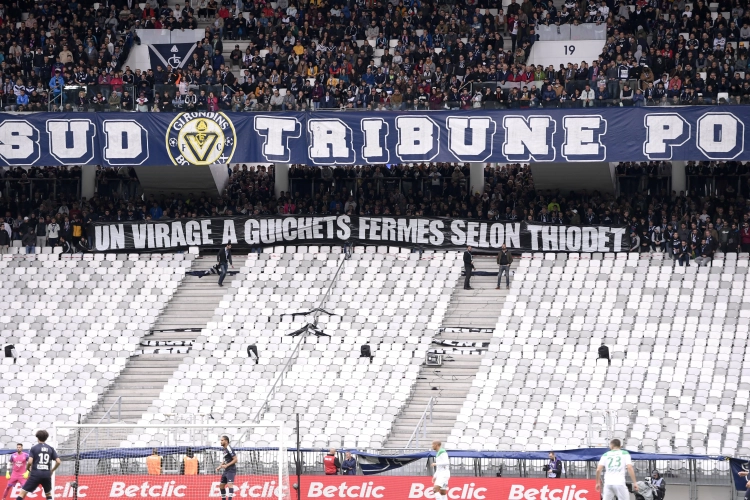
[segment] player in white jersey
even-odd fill
[[[432,450],[436,452],[435,462],[432,464],[435,468],[435,472],[433,478],[433,489],[437,499],[442,500],[447,500],[448,483],[450,478],[450,464],[448,454],[442,447],[442,443],[439,441],[433,441],[432,446]]]
[[[625,474],[627,471],[631,478],[633,489],[637,492],[638,490],[636,478],[632,464],[631,456],[628,451],[621,449],[621,442],[617,439],[613,439],[610,443],[610,451],[604,454],[599,461],[596,473],[596,490],[601,492],[603,500],[630,500],[630,494],[627,488]],[[604,484],[602,488],[602,469],[606,469],[604,476]]]

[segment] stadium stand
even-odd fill
[[[60,228],[60,235],[73,242],[73,222],[80,220],[82,247],[71,246],[69,252],[90,250],[93,234],[86,222],[107,221],[156,220],[199,216],[295,214],[414,215],[468,217],[485,220],[530,220],[549,223],[630,223],[630,228],[641,239],[645,228],[653,238],[653,228],[658,225],[663,235],[665,227],[664,216],[677,230],[683,220],[691,231],[694,222],[701,235],[713,223],[722,250],[726,251],[730,230],[734,235],[733,250],[740,244],[738,236],[748,210],[745,200],[750,196],[750,179],[746,162],[688,162],[685,168],[688,192],[670,194],[671,162],[627,163],[616,165],[615,172],[620,196],[599,193],[543,191],[535,190],[530,167],[518,164],[485,167],[485,193],[480,196],[468,194],[469,166],[456,164],[372,166],[314,168],[296,165],[290,171],[289,190],[274,196],[274,167],[234,165],[225,193],[215,198],[206,193],[136,198],[130,194],[141,193],[137,180],[128,173],[121,175],[113,169],[100,170],[97,196],[80,204],[74,196],[80,180],[60,168],[60,178],[49,177],[55,171],[47,169],[46,174],[31,172],[25,179],[20,168],[7,171],[0,209],[10,235],[10,252],[22,254],[21,236],[42,217],[48,226],[54,218]],[[37,175],[47,175],[37,188]],[[56,181],[57,196],[49,182]]]
[[[750,169],[743,162],[687,162],[685,192],[673,192],[670,161],[617,164],[615,194],[537,190],[529,165],[487,165],[483,194],[472,193],[469,164],[290,166],[288,187],[279,192],[273,165],[232,165],[225,192],[164,196],[144,194],[134,167],[98,169],[96,197],[81,199],[81,167],[1,167],[0,289],[0,342],[18,358],[0,365],[0,448],[11,448],[37,429],[65,423],[119,420],[140,425],[263,421],[293,426],[300,413],[302,448],[408,449],[425,408],[435,411],[426,431],[452,449],[524,451],[591,447],[613,431],[631,451],[749,456],[746,341],[749,311],[745,295],[750,247]],[[358,0],[338,5],[316,0],[165,2],[36,2],[21,0],[0,6],[0,107],[7,112],[453,110],[750,104],[748,57],[750,6],[747,0],[706,2],[489,0]],[[209,273],[215,262],[212,254],[92,254],[92,222],[165,220],[198,217],[279,215],[437,216],[551,224],[627,226],[630,254],[525,254],[515,258],[511,290],[495,290],[495,276],[475,276],[473,290],[460,290],[460,253],[372,247],[351,249],[322,246],[253,248],[248,256],[235,256],[237,271],[218,289],[212,279],[185,273]],[[305,326],[306,318],[287,315],[316,307],[331,282],[331,316],[320,315],[319,328],[332,337],[308,336],[297,353],[289,333]],[[108,434],[95,447],[148,447],[164,445],[166,437],[156,428]],[[260,429],[247,440],[260,447],[273,440]],[[477,271],[496,272],[494,260],[477,257]],[[158,47],[190,60],[166,64]],[[445,366],[427,366],[426,355],[445,356]],[[596,355],[601,345],[610,347],[611,364]],[[70,451],[72,435],[55,436]],[[362,357],[362,345],[370,345],[374,358]],[[606,414],[611,430],[599,424]]]
[[[748,406],[740,380],[748,365],[743,352],[747,313],[743,293],[747,279],[748,256],[729,253],[715,259],[710,267],[701,267],[697,273],[673,266],[660,255],[614,254],[575,255],[527,254],[519,261],[511,290],[504,304],[492,340],[448,442],[454,449],[474,448],[488,444],[505,449],[549,449],[588,446],[593,412],[615,411],[615,429],[629,448],[661,453],[748,454],[748,441],[740,437]],[[608,345],[612,354],[612,366],[596,358],[598,346]]]
[[[0,396],[3,419],[9,422],[0,438],[1,448],[10,448],[40,427],[52,428],[54,422],[76,423],[78,416],[90,414],[139,346],[183,278],[190,261],[182,254],[150,256],[104,254],[67,257],[47,250],[39,255],[4,255],[0,263],[4,283],[0,295],[8,307],[0,318],[0,342],[15,346],[18,363],[0,365],[4,386]],[[27,376],[35,369],[38,377]],[[49,408],[48,401],[60,402]]]
[[[175,6],[153,0],[124,9],[120,3],[74,2],[63,7],[23,1],[0,12],[7,41],[1,51],[4,57],[2,106],[7,110],[126,111],[219,110],[405,109],[482,108],[552,106],[705,104],[718,103],[746,103],[750,94],[750,75],[746,75],[750,30],[745,2],[650,4],[646,2],[623,2],[602,6],[594,2],[485,2],[355,3],[345,6],[288,2],[221,2],[212,12],[191,4]],[[152,40],[147,31],[167,38],[184,30],[196,30],[201,39],[186,61],[168,63],[148,55],[141,38]],[[579,48],[549,60],[530,57],[537,41],[557,40]],[[592,34],[574,35],[571,29],[588,28]],[[587,81],[596,98],[582,94]],[[632,82],[624,95],[621,82]],[[582,49],[600,42],[598,49]],[[82,23],[74,26],[73,15]]]
[[[316,307],[345,256],[328,248],[299,248],[297,252],[250,254],[237,277],[189,353],[139,424],[169,423],[169,414],[220,414],[231,423],[253,421],[267,402],[262,422],[285,422],[291,429],[295,412],[300,414],[303,447],[347,446],[382,447],[395,421],[411,393],[432,338],[445,313],[458,272],[454,253],[435,253],[421,260],[418,253],[355,253],[352,259],[343,262],[340,278],[331,289],[333,317],[320,316],[320,328],[332,337],[309,337],[290,366],[284,366],[296,342],[287,334],[303,326],[305,318],[292,319],[289,314]],[[148,431],[128,436],[123,446],[152,446]],[[245,354],[246,346],[255,343],[260,355],[259,363]],[[265,402],[265,395],[283,371],[283,376],[272,400]],[[351,412],[365,412],[372,415],[368,422],[349,419]],[[364,343],[372,346],[373,359],[360,357],[360,348]],[[270,438],[255,434],[251,440],[261,446]],[[231,393],[233,398],[211,399],[214,392]],[[252,310],[242,304],[253,304]]]

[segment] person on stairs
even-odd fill
[[[511,254],[507,249],[506,245],[503,244],[500,251],[497,256],[497,263],[499,266],[497,285],[496,289],[500,289],[501,281],[503,274],[505,274],[507,288],[509,288],[509,270],[512,263],[513,258]]]
[[[472,247],[469,245],[463,255],[463,259],[465,275],[464,288],[466,290],[471,290],[470,282],[472,274],[474,268],[473,261],[473,256],[471,252]]]
[[[228,271],[228,265],[231,265],[233,267],[231,252],[231,244],[229,243],[224,247],[226,248],[220,250],[218,254],[217,258],[220,268],[220,274],[218,282],[218,286],[223,286],[223,282],[225,278]]]

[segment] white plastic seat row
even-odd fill
[[[382,446],[400,410],[407,401],[434,332],[442,321],[458,271],[452,259],[419,260],[417,255],[361,254],[344,263],[344,273],[331,290],[343,313],[355,308],[341,318],[322,315],[318,323],[331,338],[309,337],[276,394],[269,402],[268,421],[285,421],[290,426],[295,412],[306,416],[302,423],[303,435],[316,434],[323,443],[346,441]],[[280,317],[279,310],[297,311],[306,303],[315,308],[342,258],[334,253],[314,272],[305,273],[306,282],[299,287],[278,286],[281,280],[294,279],[295,262],[307,262],[290,258],[285,254],[260,261],[253,255],[242,265],[237,287],[222,302],[188,357],[170,380],[161,395],[141,422],[164,421],[164,413],[194,412],[201,409],[218,408],[239,421],[257,413],[284,362],[295,347],[296,340],[284,335],[305,325],[306,318]],[[242,404],[213,397],[228,368],[232,371]],[[262,354],[258,365],[243,352],[229,352],[222,340],[229,330],[235,346],[254,342]],[[354,425],[342,418],[340,408],[355,408],[372,416],[373,425]],[[206,378],[204,366],[213,358],[231,360],[231,365],[217,364],[212,367],[213,376]],[[370,343],[376,357],[371,361],[360,357],[359,345]],[[368,384],[368,398],[360,398],[351,389],[353,384]],[[427,269],[438,269],[446,279],[433,282],[427,281]],[[407,303],[412,313],[407,318],[393,312]],[[187,397],[199,387],[208,400]],[[418,282],[432,284],[421,293],[406,291],[411,288],[419,289]],[[135,433],[128,437],[127,443],[143,442],[142,435]],[[403,293],[393,294],[398,280],[403,280]],[[252,300],[253,308],[237,307]],[[382,267],[388,267],[389,274],[379,274]],[[243,324],[235,326],[241,316]]]
[[[505,449],[540,450],[571,447],[573,442],[588,446],[590,426],[596,436],[604,435],[604,419],[593,419],[590,412],[613,411],[618,415],[612,429],[627,445],[640,446],[647,452],[712,452],[736,455],[746,444],[741,442],[739,426],[744,424],[749,398],[740,398],[738,383],[750,361],[745,352],[749,312],[744,306],[745,283],[750,283],[747,267],[736,266],[736,256],[715,259],[709,268],[678,268],[665,258],[620,255],[600,260],[571,256],[554,259],[553,268],[543,268],[548,258],[529,255],[520,260],[509,295],[502,306],[494,338],[482,362],[447,444],[458,449],[486,448],[488,430],[502,429],[500,445]],[[597,360],[597,349],[603,342],[611,349],[612,365]],[[729,426],[729,415],[736,415],[737,426]],[[684,426],[678,431],[675,422],[684,419]],[[629,416],[632,411],[638,415],[632,423]]]
[[[29,280],[9,282],[0,289],[0,300],[8,304],[18,303],[0,317],[0,342],[14,344],[20,358],[17,365],[0,363],[0,375],[7,384],[0,397],[0,415],[17,407],[19,395],[23,407],[18,409],[25,413],[38,407],[40,402],[61,400],[71,403],[50,411],[56,423],[75,422],[79,414],[86,415],[96,404],[100,396],[123,369],[141,339],[149,330],[185,274],[186,263],[183,256],[162,257],[158,262],[151,255],[131,256],[128,262],[122,255],[96,255],[60,260],[46,260],[44,255],[12,262],[16,274],[8,275]],[[43,426],[52,426],[52,421],[34,416],[0,439],[0,447],[11,447],[16,441],[26,441],[33,430]],[[29,378],[27,372],[16,368],[29,365],[38,360],[55,370],[38,370],[38,379]],[[142,261],[155,266],[149,270],[131,265]],[[33,392],[34,388],[44,389],[54,387],[54,393]],[[113,287],[99,287],[103,283],[112,283]],[[105,278],[113,281],[101,281],[97,278]]]

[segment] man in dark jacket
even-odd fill
[[[470,281],[473,269],[474,269],[473,261],[473,257],[471,253],[472,246],[468,246],[466,250],[463,255],[463,261],[464,265],[465,275],[464,289],[471,290]]]
[[[713,257],[714,251],[713,244],[707,239],[701,240],[699,255],[696,255],[695,261],[698,266],[707,266],[711,261]]]
[[[218,254],[217,260],[219,264],[219,268],[220,274],[218,284],[219,286],[223,286],[223,282],[225,278],[228,271],[228,265],[233,265],[231,253],[231,244],[227,244],[224,249],[221,249]]]
[[[501,280],[504,273],[506,280],[506,285],[509,289],[509,269],[512,262],[513,258],[511,254],[507,249],[506,245],[503,244],[499,253],[498,253],[496,261],[499,266],[497,285],[496,289],[500,289]]]
[[[58,240],[58,244],[61,248],[61,252],[59,255],[59,259],[61,259],[63,254],[69,254],[74,253],[73,248],[67,240],[63,235],[61,235]]]
[[[356,460],[350,452],[346,452],[344,461],[341,466],[342,471],[343,475],[356,475],[356,469],[357,467]]]
[[[26,254],[35,254],[36,238],[34,227],[29,226],[26,233],[22,237],[22,246],[25,247]]]
[[[35,229],[36,241],[36,246],[42,248],[46,246],[47,238],[46,236],[47,232],[47,225],[44,217],[40,216],[37,220]]]
[[[548,478],[562,478],[562,461],[556,457],[555,452],[549,452],[549,461],[547,465],[545,465],[543,470],[547,473]]]

